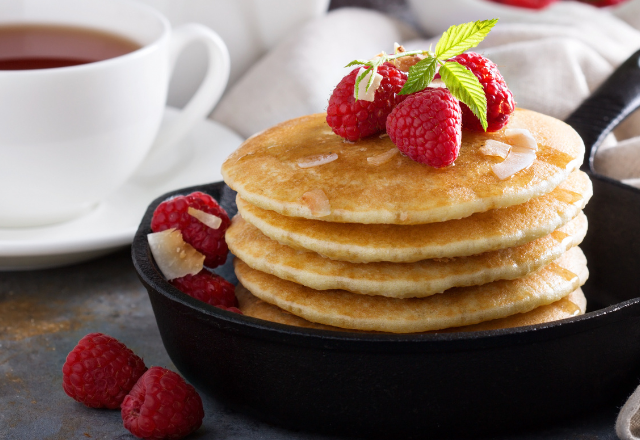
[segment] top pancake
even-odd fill
[[[388,137],[373,136],[354,143],[347,142],[333,133],[326,123],[324,114],[309,115],[282,123],[250,138],[224,162],[222,172],[225,182],[250,204],[288,216],[347,223],[420,224],[463,218],[477,212],[520,204],[551,191],[583,162],[584,143],[573,129],[559,120],[527,110],[516,110],[507,127],[528,128],[538,142],[537,158],[531,166],[502,181],[494,175],[491,166],[503,159],[484,155],[478,151],[487,139],[503,140],[503,131],[492,133],[478,133],[463,131],[460,154],[453,166],[438,169],[416,162],[401,154],[380,165],[372,165],[366,159],[387,152],[395,147]],[[303,195],[320,189],[328,199],[331,210],[314,214]],[[324,155],[336,153],[338,158],[332,162],[308,168],[298,167],[298,161],[317,155]]]

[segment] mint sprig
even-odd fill
[[[367,91],[371,85],[378,67],[388,61],[394,60],[401,57],[427,53],[423,51],[413,51],[411,52],[401,52],[393,55],[389,55],[384,52],[372,60],[361,60],[357,59],[347,64],[345,68],[359,65],[370,68],[358,75],[354,86],[355,90],[355,99],[358,100],[359,96],[359,87],[360,83],[372,69],[373,72],[370,77],[365,90]]]
[[[453,96],[467,105],[472,112],[478,117],[485,132],[488,125],[486,116],[487,112],[487,102],[484,89],[474,74],[464,66],[454,61],[448,61],[441,66],[439,72],[443,81]]]
[[[435,51],[421,51],[399,52],[393,55],[382,54],[372,60],[354,60],[345,67],[360,65],[372,67],[357,76],[355,87],[355,96],[358,100],[359,84],[369,72],[373,71],[366,88],[368,91],[378,67],[385,62],[408,56],[421,55],[426,57],[409,69],[407,80],[399,94],[404,95],[413,93],[423,90],[428,87],[438,71],[443,82],[450,91],[452,95],[468,106],[481,123],[485,131],[487,127],[487,108],[486,97],[483,87],[473,73],[465,67],[458,63],[447,60],[478,45],[488,34],[495,25],[499,19],[489,19],[452,26],[445,31],[435,47]]]
[[[498,19],[479,21],[453,26],[443,33],[435,48],[437,58],[443,61],[460,54],[469,49],[478,45],[488,34],[497,23]]]
[[[406,89],[419,91],[425,89],[433,80],[438,68],[438,60],[434,57],[429,55],[429,56],[410,67],[407,79],[400,94],[406,94],[402,92]]]
[[[365,61],[364,63],[372,68],[364,71],[356,78],[355,86],[355,99],[358,100],[359,96],[359,86],[362,80],[372,71],[367,84],[365,90],[368,91],[373,81],[374,77],[377,72],[377,68],[385,62],[385,58],[386,54],[382,52],[380,57],[371,61],[372,62]],[[361,60],[355,60],[347,65],[346,67],[363,64]]]

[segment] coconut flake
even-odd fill
[[[446,88],[446,86],[444,82],[440,79],[434,79],[429,85],[428,87],[433,88]]]
[[[329,154],[322,154],[305,157],[298,160],[297,165],[301,168],[308,168],[326,164],[335,161],[339,156],[335,153],[331,153]]]
[[[329,215],[331,212],[331,207],[328,198],[322,189],[317,188],[306,192],[302,195],[301,200],[310,210],[312,215],[315,217],[323,217]]]
[[[213,229],[218,229],[222,222],[221,218],[209,213],[196,209],[192,207],[188,207],[188,214],[195,218],[207,226]]]
[[[496,176],[501,180],[505,180],[518,172],[529,167],[534,161],[536,157],[536,152],[528,148],[516,147],[512,147],[511,151],[503,162],[493,165],[492,169]]]
[[[516,129],[512,128],[510,129],[506,129],[504,133],[506,139],[512,146],[516,146],[530,149],[537,152],[538,145],[535,139],[530,131],[526,129]]]
[[[172,228],[164,231],[153,233],[147,235],[151,252],[157,265],[167,280],[170,280],[188,275],[194,275],[200,272],[203,268],[205,256],[183,240],[182,234],[179,230]]]
[[[491,139],[486,141],[482,147],[478,150],[483,154],[489,156],[496,156],[500,157],[504,159],[506,158],[511,148],[511,145],[498,141]]]
[[[389,161],[399,152],[398,148],[394,147],[387,151],[378,155],[367,158],[367,162],[371,165],[379,166]]]
[[[368,89],[366,88],[372,73],[372,69],[367,69],[362,67],[358,72],[356,77],[359,77],[363,72],[368,71],[368,72],[365,76],[360,82],[358,86],[358,94],[357,99],[366,101],[373,102],[375,97],[375,93],[379,86],[383,78],[380,74],[376,72],[374,76],[371,84]],[[356,96],[356,91],[354,87],[354,99]]]

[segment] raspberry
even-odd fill
[[[120,409],[125,428],[139,438],[159,440],[164,439],[181,439],[196,430],[201,426],[204,415],[203,407],[201,399],[194,387],[188,384],[176,373],[161,367],[152,367],[140,378],[131,391],[125,398]]]
[[[136,355],[123,344],[114,338],[100,333],[92,333],[83,337],[68,355],[62,369],[63,375],[63,388],[67,395],[89,407],[114,409],[119,407],[125,397],[137,381],[147,369],[142,359]]]
[[[428,88],[422,91],[410,95],[392,111],[387,120],[386,126],[388,135],[399,149],[413,160],[438,168],[444,167],[452,164],[457,157],[461,143],[461,109],[458,101],[446,88]]]
[[[355,69],[341,80],[332,93],[327,110],[327,122],[336,134],[350,141],[355,141],[374,134],[384,132],[387,117],[396,105],[404,99],[404,95],[397,95],[402,88],[407,78],[407,74],[399,70],[388,62],[378,67],[377,71],[383,78],[372,102],[359,99],[357,102],[354,96],[354,87],[359,68]]]
[[[210,196],[201,192],[195,192],[185,196],[177,196],[161,203],[154,212],[151,224],[152,232],[159,232],[171,228],[179,229],[182,233],[183,240],[205,255],[204,265],[213,268],[225,263],[228,251],[228,247],[224,239],[224,235],[230,223],[228,216],[222,207]],[[191,215],[187,212],[189,207],[214,215],[222,219],[222,222],[218,229],[213,229]]]
[[[183,292],[194,298],[212,305],[226,310],[235,311],[229,309],[237,309],[238,303],[235,294],[235,286],[223,278],[204,269],[195,275],[189,275],[171,280],[170,283]]]
[[[591,4],[597,7],[604,7],[616,5],[617,5],[625,2],[629,0],[578,0],[581,1],[581,2]]]
[[[521,7],[531,9],[541,9],[545,8],[551,4],[559,0],[488,0],[490,1],[507,5]]]
[[[498,131],[508,123],[509,118],[515,107],[515,102],[513,96],[496,65],[488,59],[476,53],[470,52],[453,57],[450,61],[455,61],[466,67],[472,71],[484,88],[487,100],[487,112],[488,132]],[[462,124],[465,129],[476,131],[484,131],[478,119],[466,105],[461,102],[462,114]]]

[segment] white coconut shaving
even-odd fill
[[[483,154],[489,156],[496,156],[505,159],[511,149],[511,145],[495,140],[491,139],[486,141],[482,147],[478,150]]]
[[[192,207],[188,207],[187,213],[207,226],[213,229],[218,229],[222,222],[221,218],[212,214],[199,210]]]
[[[492,169],[494,173],[500,180],[504,180],[510,177],[516,173],[525,169],[532,165],[536,158],[536,152],[528,148],[516,147],[512,147],[511,150],[503,162],[493,165]]]
[[[298,160],[297,165],[301,168],[308,168],[323,165],[334,161],[338,159],[338,155],[335,153],[328,154],[323,154],[305,157]]]
[[[383,78],[380,74],[376,72],[374,76],[371,84],[367,90],[367,85],[371,77],[372,69],[366,69],[363,67],[358,71],[357,78],[364,72],[368,70],[368,72],[360,82],[358,86],[357,92],[358,92],[356,97],[356,90],[354,87],[354,97],[361,100],[372,102],[374,101],[376,91],[379,87]]]
[[[311,213],[314,217],[323,217],[331,214],[331,208],[329,200],[324,191],[319,188],[314,189],[304,193],[301,198],[302,202],[310,209]]]
[[[160,270],[167,280],[183,277],[187,275],[194,275],[200,272],[203,268],[205,256],[183,240],[181,232],[174,228],[159,232],[147,234],[149,246],[154,259]]]
[[[529,130],[520,128],[515,129],[506,129],[504,135],[506,140],[510,143],[511,147],[509,152],[504,161],[498,164],[493,165],[492,170],[500,180],[504,180],[510,177],[516,173],[525,169],[532,165],[536,158],[536,152],[538,148],[537,142]]]
[[[389,161],[399,152],[398,148],[391,148],[391,149],[383,153],[373,156],[367,158],[367,162],[371,165],[378,166],[383,164]]]
[[[530,131],[526,129],[517,128],[519,129],[506,129],[504,133],[505,138],[510,145],[519,147],[528,148],[537,152],[538,146],[537,142]]]

